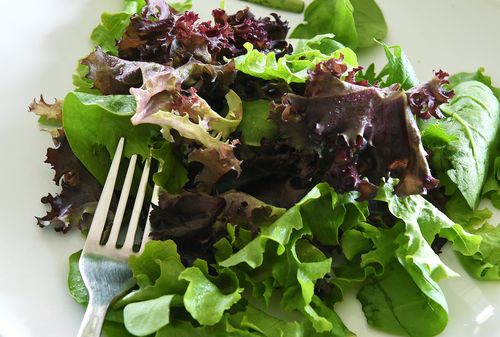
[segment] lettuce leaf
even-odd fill
[[[448,318],[448,310],[445,296],[436,282],[444,278],[458,276],[455,272],[445,265],[429,246],[437,234],[451,241],[454,249],[464,255],[471,256],[480,249],[481,237],[469,233],[461,226],[453,222],[420,195],[401,198],[393,194],[393,181],[388,181],[379,191],[376,200],[386,202],[392,215],[401,220],[393,229],[399,233],[393,240],[391,245],[384,251],[384,255],[392,251],[396,260],[385,259],[384,271],[369,279],[359,291],[358,298],[361,302],[369,324],[388,332],[413,336],[433,336],[439,333],[445,328]],[[384,261],[379,256],[382,251],[378,249],[365,256],[366,262],[371,260]],[[385,235],[383,240],[387,240],[389,236]]]
[[[318,63],[333,58],[338,58],[343,55],[343,60],[351,69],[358,66],[356,54],[351,49],[344,47],[325,54],[307,44],[303,45],[302,50],[290,55],[290,54],[277,58],[275,54],[272,52],[266,54],[255,49],[249,44],[244,45],[247,51],[246,54],[234,58],[236,69],[246,74],[266,80],[274,80],[281,79],[288,83],[305,83],[308,76],[308,71],[313,69]],[[329,39],[328,36],[323,39]]]
[[[338,319],[334,320],[319,308],[314,295],[315,283],[330,271],[332,260],[305,238],[309,236],[315,237],[325,244],[334,245],[338,240],[339,231],[346,214],[350,214],[349,221],[356,222],[364,218],[366,211],[366,204],[362,203],[358,208],[354,206],[355,211],[348,211],[348,205],[355,202],[354,198],[338,196],[327,183],[320,183],[315,187],[300,201],[281,216],[277,221],[266,227],[262,228],[259,235],[239,250],[218,263],[220,266],[240,269],[252,279],[250,271],[245,272],[244,264],[255,270],[256,275],[266,274],[270,272],[274,284],[284,288],[281,304],[285,310],[297,310],[307,317],[316,332],[344,331],[342,335],[349,335],[348,331]]]
[[[460,255],[460,259],[464,267],[470,275],[479,280],[500,280],[500,226],[492,226],[485,224],[474,232],[481,236],[482,240],[478,252],[472,256],[466,256]]]
[[[145,336],[155,332],[170,322],[170,309],[171,303],[174,297],[173,295],[165,295],[149,300],[140,302],[132,303],[126,306],[123,313],[124,315],[124,325],[129,332],[136,336]]]
[[[197,321],[203,325],[214,325],[220,321],[224,312],[241,299],[240,293],[244,290],[238,287],[232,291],[227,291],[224,293],[212,282],[205,275],[200,268],[194,267],[190,267],[185,270],[179,275],[179,279],[188,281],[189,284],[184,295],[184,305],[186,309],[193,317]]]
[[[90,215],[93,214],[101,193],[102,188],[98,181],[94,178],[75,155],[72,151],[65,135],[62,130],[58,128],[58,136],[53,138],[55,148],[48,148],[45,162],[51,165],[54,172],[54,176],[53,181],[59,186],[61,186],[61,192],[54,196],[50,193],[41,199],[42,203],[48,204],[50,208],[44,217],[37,217],[37,222],[40,227],[52,226],[56,231],[61,231],[64,233],[75,227],[85,231],[89,228],[92,219]]]

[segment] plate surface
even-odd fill
[[[44,214],[45,210],[39,199],[48,192],[55,193],[59,189],[51,182],[52,174],[49,166],[43,163],[46,148],[52,144],[49,135],[38,131],[35,117],[26,111],[30,101],[41,93],[49,100],[55,97],[62,98],[71,88],[71,75],[75,68],[77,59],[87,54],[91,48],[88,37],[92,28],[98,23],[101,11],[119,11],[122,1],[80,0],[24,0],[22,5],[17,1],[6,1],[3,5],[4,14],[0,24],[2,38],[0,95],[2,107],[0,114],[0,142],[2,150],[0,170],[0,209],[1,219],[0,250],[0,337],[64,337],[76,335],[84,310],[70,298],[66,290],[67,260],[69,255],[82,247],[83,237],[75,231],[63,236],[50,229],[42,230],[36,227],[34,216]],[[500,0],[419,0],[378,0],[389,26],[388,44],[401,44],[422,80],[430,78],[433,70],[443,69],[450,72],[472,71],[481,66],[500,84],[500,38]],[[498,336],[498,322],[500,318],[500,283],[481,283],[468,278],[451,251],[446,250],[442,257],[446,263],[464,277],[446,280],[440,283],[448,301],[450,322],[442,337]],[[350,329],[360,336],[389,336],[368,328],[359,306],[352,293],[350,298],[336,308]],[[379,47],[362,52],[361,63],[367,65],[374,60],[379,67],[384,64],[384,57]],[[208,18],[210,9],[219,5],[219,0],[194,0],[196,10],[201,10],[203,18]],[[230,12],[246,5],[242,1],[226,0],[226,7]],[[288,14],[284,15],[291,23],[292,27],[301,20],[302,15]],[[252,5],[255,13],[263,15],[272,10]],[[499,212],[495,216],[498,224]]]

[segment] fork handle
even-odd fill
[[[91,303],[94,301],[90,301],[88,305],[78,333],[77,337],[99,337],[101,334],[102,327],[106,314],[109,304],[95,303]]]

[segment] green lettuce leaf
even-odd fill
[[[236,69],[249,75],[267,80],[275,80],[280,79],[290,83],[305,83],[308,76],[308,70],[312,69],[316,64],[334,57],[338,58],[341,53],[344,57],[344,63],[348,65],[351,69],[358,66],[356,54],[350,49],[345,47],[335,50],[328,54],[323,54],[319,49],[314,49],[306,44],[303,46],[302,50],[293,54],[284,56],[276,59],[276,55],[272,52],[266,54],[257,50],[256,51],[251,44],[247,43],[243,46],[248,50],[246,54],[234,58]]]
[[[376,200],[387,202],[389,210],[396,218],[401,219],[405,224],[405,231],[411,231],[408,236],[413,236],[413,239],[405,240],[408,243],[399,242],[399,251],[404,247],[410,249],[408,256],[413,255],[413,263],[418,256],[416,251],[412,251],[414,248],[423,249],[430,254],[426,261],[422,260],[423,263],[429,264],[429,268],[433,262],[433,256],[439,260],[436,254],[433,253],[430,246],[436,235],[438,235],[449,240],[453,245],[453,249],[464,255],[471,255],[477,252],[481,241],[481,237],[469,233],[460,225],[455,223],[433,205],[418,194],[402,198],[397,196],[393,191],[393,187],[394,181],[390,180],[380,188]],[[423,241],[419,245],[413,246],[411,241],[417,239],[416,236],[420,236]],[[447,270],[443,263],[436,260],[435,266],[442,266],[443,270]]]
[[[477,253],[472,256],[465,256],[461,255],[460,259],[464,267],[469,273],[473,277],[480,280],[500,280],[500,226],[492,226],[485,224],[474,232],[482,237],[481,244]]]
[[[164,295],[183,295],[187,287],[187,282],[179,279],[179,275],[185,270],[178,253],[176,244],[170,240],[165,241],[151,241],[147,243],[142,254],[138,256],[130,256],[129,264],[140,289],[132,291],[117,302],[114,307],[120,308],[130,303],[151,300]]]
[[[331,332],[339,329],[343,331],[343,325],[337,324],[339,320],[331,321],[330,312],[326,317],[317,302],[315,303],[314,291],[316,282],[330,272],[333,261],[305,238],[313,237],[325,245],[338,245],[340,227],[344,225],[349,226],[366,219],[366,203],[356,202],[354,193],[340,196],[326,183],[319,183],[304,198],[291,208],[272,224],[263,228],[258,236],[236,252],[218,263],[220,266],[238,269],[247,274],[247,278],[253,279],[252,275],[256,275],[261,280],[272,276],[273,284],[278,285],[284,289],[281,305],[285,310],[292,310],[300,312],[309,320],[316,332]],[[352,207],[352,203],[361,204]]]
[[[77,67],[74,74],[72,76],[72,83],[74,87],[76,92],[81,92],[85,93],[98,95],[100,93],[99,90],[95,89],[93,81],[87,77],[89,70],[88,66],[83,64],[78,61]]]
[[[199,268],[191,267],[185,270],[179,275],[179,279],[188,281],[189,283],[183,299],[186,310],[202,325],[214,325],[220,321],[224,312],[241,299],[240,293],[244,290],[238,287],[229,293],[224,293],[210,280],[206,276]]]
[[[146,336],[155,332],[170,322],[170,306],[174,295],[164,295],[150,300],[128,304],[124,309],[124,325],[129,332],[136,336]]]
[[[413,336],[434,336],[443,330],[447,324],[448,310],[445,297],[437,282],[441,279],[458,275],[443,263],[430,246],[436,235],[443,237],[452,242],[454,249],[464,255],[472,256],[480,249],[481,237],[469,233],[462,227],[451,220],[420,195],[414,195],[402,198],[394,194],[393,189],[394,181],[389,180],[379,190],[376,200],[386,202],[390,211],[399,221],[389,231],[390,235],[372,236],[376,249],[363,256],[364,264],[378,262],[383,268],[383,272],[371,277],[367,283],[363,285],[358,295],[369,324],[388,332]],[[416,315],[417,308],[425,308],[420,315]],[[432,320],[432,324],[427,324],[428,320]],[[391,291],[396,285],[398,289]]]

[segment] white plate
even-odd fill
[[[83,239],[76,231],[63,236],[50,229],[42,230],[36,227],[34,216],[43,214],[45,210],[38,199],[48,192],[57,192],[49,166],[43,163],[46,148],[52,143],[48,135],[37,131],[36,118],[26,111],[28,103],[42,92],[48,100],[54,97],[62,98],[71,88],[71,77],[76,65],[76,60],[90,51],[88,37],[92,28],[98,23],[100,13],[105,10],[116,11],[121,7],[121,1],[82,0],[2,1],[0,63],[1,71],[0,90],[0,142],[1,146],[0,159],[0,220],[1,224],[0,245],[0,337],[64,337],[76,335],[84,309],[72,301],[66,290],[67,258],[69,254],[81,248]],[[433,70],[441,68],[450,72],[471,71],[483,65],[495,80],[500,81],[500,51],[499,36],[500,0],[422,0],[418,1],[379,0],[389,25],[388,43],[399,43],[410,57],[421,79],[431,78]],[[480,283],[469,278],[449,251],[443,257],[447,263],[464,277],[441,282],[449,304],[449,325],[442,335],[447,337],[498,336],[500,283]],[[352,298],[336,308],[348,326],[360,336],[388,336],[367,327],[359,304]],[[196,9],[203,8],[205,18],[209,16],[207,9],[218,6],[219,0],[195,0]],[[383,54],[375,47],[362,57],[362,61],[374,59],[383,66]],[[226,0],[227,8],[231,11],[243,7],[244,3],[233,0]],[[301,15],[285,14],[293,26],[301,19]],[[257,14],[270,13],[269,9],[252,6]]]

